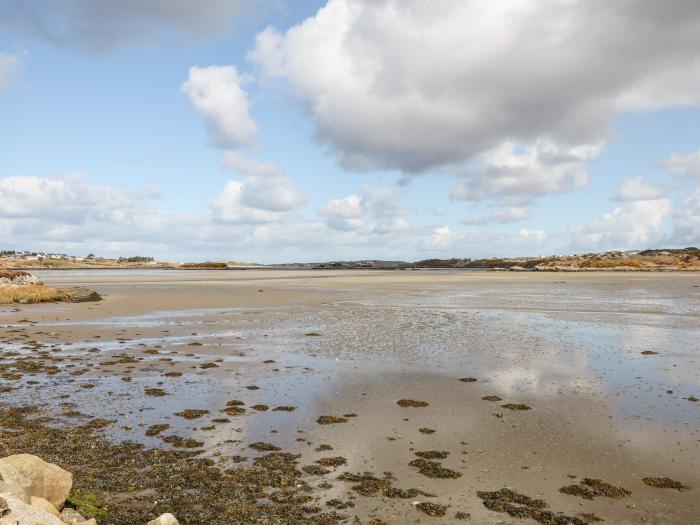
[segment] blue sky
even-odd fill
[[[371,258],[481,257],[693,245],[700,240],[700,61],[688,43],[700,44],[700,10],[681,1],[670,1],[665,17],[659,17],[652,2],[598,9],[596,16],[572,2],[517,0],[495,8],[487,2],[367,0],[229,2],[221,0],[136,3],[67,1],[60,12],[42,2],[0,0],[0,133],[0,248],[120,255],[146,254],[173,260],[219,259],[270,262]]]

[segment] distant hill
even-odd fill
[[[263,269],[307,269],[311,270],[336,269],[397,270],[426,269],[481,269],[501,271],[643,271],[700,270],[700,249],[693,247],[686,248],[650,249],[638,251],[614,251],[598,253],[528,257],[472,259],[467,258],[427,259],[414,262],[374,260],[340,261],[263,265],[248,263],[214,261],[177,263],[171,262],[159,262],[148,256],[131,256],[114,259],[98,257],[91,254],[85,257],[72,255],[9,251],[0,251],[0,268],[25,269],[84,269],[131,268],[190,269],[195,270],[214,269],[218,270]]]
[[[463,258],[437,259],[427,259],[414,262],[370,260],[354,261],[341,261],[279,265],[288,268],[327,269],[395,269],[399,270],[416,269],[481,269],[506,271],[633,271],[700,270],[700,249],[693,247],[679,249],[654,249],[626,252],[617,251],[568,255],[558,255],[531,257],[473,259]]]

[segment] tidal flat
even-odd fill
[[[508,273],[455,270],[425,271],[329,271],[247,270],[243,271],[93,270],[35,272],[46,284],[60,286],[86,285],[104,298],[100,303],[0,305],[0,446],[3,454],[34,453],[74,473],[78,492],[90,495],[99,523],[123,525],[147,521],[162,512],[173,512],[184,524],[243,523],[388,523],[535,523],[700,524],[700,277],[691,273]]]

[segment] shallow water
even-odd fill
[[[5,402],[42,405],[61,422],[66,403],[87,417],[106,417],[117,421],[107,432],[111,440],[129,439],[163,447],[159,439],[143,435],[149,425],[166,422],[173,427],[164,433],[200,439],[208,453],[255,455],[246,445],[255,441],[268,441],[302,454],[304,462],[319,457],[307,443],[330,442],[349,462],[348,471],[391,470],[403,484],[429,489],[458,510],[466,507],[480,523],[496,523],[504,517],[482,509],[474,491],[508,486],[539,491],[564,511],[578,510],[580,500],[555,492],[569,472],[612,479],[633,487],[635,508],[598,500],[586,504],[613,523],[691,523],[696,496],[638,486],[642,473],[678,477],[691,487],[700,485],[700,405],[687,399],[700,396],[700,290],[694,275],[665,274],[525,275],[447,272],[157,272],[109,273],[46,272],[43,279],[58,284],[87,284],[105,295],[106,301],[93,305],[42,305],[2,310],[2,349],[26,356],[42,351],[65,360],[54,364],[63,371],[50,377],[25,375]],[[447,464],[465,474],[461,481],[427,480],[407,466],[413,447],[451,450]],[[209,425],[231,399],[270,406],[293,405],[294,412],[247,412],[225,424]],[[479,398],[487,394],[533,407],[529,412],[514,413]],[[314,422],[319,414],[358,414],[347,423],[323,428]],[[417,516],[408,502],[390,502],[390,512],[399,519]],[[211,414],[191,422],[172,415],[183,408],[207,409]],[[426,409],[400,409],[395,402],[402,397],[430,402]],[[165,389],[167,396],[155,398],[144,395],[145,388]],[[433,436],[416,433],[419,426],[439,429]],[[125,353],[133,362],[106,364]],[[456,381],[466,375],[479,379],[474,384]],[[25,343],[30,339],[46,346],[38,349]],[[167,371],[180,371],[182,377],[164,377]],[[202,363],[216,363],[214,368],[201,369]],[[86,373],[69,376],[78,367]]]

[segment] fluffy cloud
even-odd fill
[[[308,196],[295,190],[287,175],[279,170],[274,163],[251,160],[233,151],[224,151],[221,162],[223,167],[245,177],[244,182],[233,180],[228,182],[220,195],[211,201],[216,219],[223,222],[242,224],[262,223],[280,220],[281,216],[305,204]],[[182,84],[182,89],[201,116],[209,132],[212,142],[220,148],[239,148],[252,144],[257,132],[257,126],[249,113],[247,93],[241,86],[243,79],[233,66],[212,66],[204,68],[195,67],[190,68],[188,79]]]
[[[69,177],[58,179],[19,176],[0,178],[0,230],[4,247],[47,249],[83,253],[92,252],[119,255],[130,253],[144,253],[164,256],[168,258],[185,257],[198,259],[230,249],[233,243],[249,254],[257,248],[255,238],[255,223],[286,219],[284,214],[243,206],[234,209],[230,203],[240,198],[240,187],[243,183],[230,182],[212,204],[213,212],[179,213],[158,210],[147,197],[149,190],[129,191],[113,187],[91,185],[85,177]],[[215,214],[218,210],[223,214],[238,214],[238,217],[226,216],[220,221]]]
[[[221,194],[212,200],[212,207],[214,211],[215,218],[222,222],[245,224],[263,223],[276,221],[280,219],[280,214],[272,210],[261,209],[257,207],[247,205],[245,201],[249,200],[250,188],[246,183],[232,180],[227,182]]]
[[[665,197],[664,191],[644,181],[641,176],[634,178],[626,178],[617,190],[616,199],[622,201],[632,201],[655,200]]]
[[[320,210],[320,215],[324,217],[329,227],[335,230],[344,231],[350,231],[365,228],[367,224],[364,218],[364,210],[362,198],[356,195],[350,195],[344,198],[332,199],[323,205]]]
[[[249,114],[249,104],[246,91],[242,87],[244,80],[234,66],[212,66],[204,68],[195,66],[190,68],[188,78],[182,85],[182,90],[188,97],[191,104],[200,114],[206,126],[213,144],[223,148],[236,148],[252,144],[257,134],[257,126]]]
[[[597,250],[619,249],[623,250],[643,248],[656,245],[660,241],[665,240],[665,235],[662,228],[664,219],[668,216],[671,209],[671,204],[668,198],[653,200],[645,200],[635,201],[617,208],[601,217],[592,220],[586,224],[572,229],[572,244],[576,249]]]
[[[688,179],[693,179],[700,180],[700,150],[686,155],[684,155],[677,153],[673,153],[670,157],[659,162],[659,165],[667,171],[671,175],[681,177]]]
[[[533,255],[545,250],[551,253],[559,250],[558,240],[553,239],[551,245],[545,245],[549,237],[541,230],[535,230],[521,229],[517,234],[487,232],[470,229],[453,229],[448,226],[440,226],[433,229],[427,234],[419,239],[421,248],[426,251],[433,252],[433,256],[446,257],[490,257],[497,253],[502,256]]]
[[[527,204],[537,197],[545,194],[564,192],[583,187],[588,183],[584,164],[597,155],[601,147],[593,145],[564,148],[548,141],[538,140],[530,147],[524,148],[510,142],[478,155],[475,160],[477,165],[461,175],[451,191],[451,199],[470,201],[494,200],[499,205],[510,206]]]
[[[362,196],[352,195],[338,199],[332,199],[322,206],[318,214],[325,219],[326,223],[331,229],[339,231],[347,231],[364,230],[368,233],[381,234],[406,230],[411,226],[405,217],[406,211],[397,205],[398,196],[396,190],[390,187],[382,187],[364,186]]]
[[[246,9],[249,0],[76,0],[62,0],[58,2],[46,2],[42,0],[0,0],[0,23],[15,31],[41,38],[60,45],[75,45],[91,50],[109,50],[118,45],[157,40],[167,31],[172,30],[194,37],[222,33],[230,28],[232,20]]]
[[[289,180],[283,177],[265,178],[252,177],[243,182],[232,180],[227,182],[224,189],[220,195],[213,199],[212,204],[217,219],[225,222],[240,223],[259,223],[280,220],[283,214],[290,212],[306,203],[307,199],[306,195],[298,192],[293,188]]]
[[[128,221],[128,212],[141,204],[144,196],[135,192],[129,192],[112,187],[77,185],[70,179],[48,179],[26,176],[14,176],[0,179],[0,218],[29,218],[40,215],[44,218],[70,223],[82,223],[91,218],[98,218],[123,221]]]
[[[4,53],[0,52],[0,93],[10,88],[13,83],[21,62],[20,58],[16,55]]]
[[[216,211],[216,215],[219,220],[231,222],[268,222],[280,219],[280,214],[289,212],[306,204],[308,198],[306,194],[297,191],[293,186],[287,175],[280,171],[274,163],[249,160],[234,152],[229,151],[224,154],[222,161],[223,166],[246,177],[244,182],[229,181],[224,190],[213,202],[213,206]]]
[[[449,0],[331,0],[313,16],[282,33],[270,27],[259,34],[249,57],[268,77],[283,79],[306,106],[314,122],[319,140],[330,145],[344,165],[359,169],[385,168],[416,172],[466,161],[508,143],[530,146],[543,139],[562,145],[597,144],[607,139],[617,113],[700,103],[700,3],[686,0],[627,0],[623,1],[519,0],[508,2]],[[568,184],[575,187],[582,177],[573,177]]]
[[[160,201],[146,199],[147,190],[131,192],[112,187],[90,185],[86,177],[69,177],[62,179],[48,179],[36,177],[0,177],[0,238],[5,248],[36,249],[83,254],[91,252],[107,255],[144,254],[171,260],[200,260],[204,258],[286,262],[293,260],[325,260],[338,257],[353,258],[362,253],[368,256],[394,258],[414,252],[417,232],[397,231],[394,237],[379,236],[373,231],[357,231],[341,232],[329,228],[323,220],[301,217],[295,213],[264,210],[243,205],[246,182],[230,181],[213,201],[211,211],[187,213],[163,211],[154,206]]]
[[[695,191],[680,202],[674,214],[673,223],[673,228],[670,239],[673,244],[683,246],[696,245],[700,244],[700,188],[697,188]]]
[[[532,230],[524,228],[519,231],[519,237],[527,240],[531,240],[536,243],[540,243],[546,239],[546,233],[542,230]]]
[[[73,176],[62,179],[50,179],[28,176],[0,177],[0,229],[5,247],[42,249],[60,251],[75,251],[79,253],[100,252],[116,254],[163,251],[167,248],[174,254],[183,249],[177,245],[185,236],[189,250],[196,246],[206,223],[199,214],[179,214],[163,212],[153,208],[146,197],[147,191],[127,191],[115,187],[89,185],[84,176]]]

